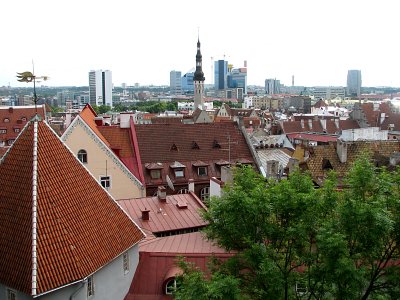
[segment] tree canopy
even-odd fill
[[[176,293],[177,299],[201,299],[190,296],[189,290],[203,289],[205,299],[394,299],[400,298],[399,248],[400,222],[400,170],[390,173],[385,169],[377,169],[368,161],[367,156],[362,156],[354,164],[345,182],[346,188],[342,191],[337,189],[336,175],[331,172],[321,189],[315,189],[311,176],[297,171],[291,174],[287,180],[277,181],[267,181],[249,167],[235,168],[233,183],[225,186],[222,196],[209,200],[209,210],[202,215],[209,223],[205,230],[208,237],[227,250],[234,250],[238,254],[228,260],[214,265],[210,276],[206,276],[197,269],[187,266]],[[208,296],[212,289],[218,297]]]

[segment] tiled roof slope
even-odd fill
[[[208,161],[222,159],[228,159],[228,136],[230,136],[231,146],[231,159],[246,158],[252,161],[252,156],[245,139],[237,124],[233,122],[222,122],[224,123],[188,124],[161,124],[135,125],[142,163],[159,162],[188,161],[201,160]],[[214,140],[220,144],[222,148],[214,147]],[[193,149],[193,141],[198,145],[198,149]],[[171,150],[174,144],[177,150]]]
[[[0,256],[0,282],[29,295],[39,295],[86,277],[105,265],[141,240],[144,234],[109,195],[87,171],[44,122],[39,121],[30,123],[15,142],[10,150],[3,158],[0,165]],[[36,201],[37,205],[36,258],[33,254],[33,235],[35,224],[33,216],[35,181],[37,193]],[[34,261],[37,262],[37,280],[32,277]],[[37,283],[36,292],[32,287],[32,281]],[[37,172],[34,172],[34,159],[37,163]],[[37,161],[34,156],[34,149],[37,149]],[[37,134],[33,131],[37,123]]]
[[[363,103],[361,106],[366,119],[370,127],[379,127],[383,130],[389,130],[389,125],[393,124],[394,126],[391,130],[400,131],[400,114],[393,111],[390,102],[384,102],[379,104],[379,105],[374,111],[374,103]],[[381,113],[385,113],[385,118],[381,119]]]
[[[312,120],[310,127],[308,120],[304,120],[304,124],[302,128],[302,121],[292,121],[282,122],[281,125],[283,132],[286,134],[301,132],[316,132],[323,133],[324,131],[320,120]],[[326,119],[326,133],[331,134],[339,134],[342,130],[360,128],[357,122],[353,120],[339,120],[337,124],[333,119]]]
[[[306,162],[308,168],[314,178],[322,178],[327,175],[328,169],[323,168],[324,159],[329,162],[340,178],[341,177],[345,176],[357,158],[364,152],[370,152],[371,157],[377,154],[384,157],[389,158],[391,154],[400,151],[400,141],[377,141],[371,142],[361,141],[357,141],[347,144],[347,160],[345,163],[341,163],[337,154],[336,148],[334,144],[324,145],[310,148],[310,154],[309,158]]]
[[[110,146],[109,142],[104,137],[99,131],[95,122],[95,117],[97,117],[97,115],[94,111],[88,103],[80,113],[79,115],[85,122],[94,132],[107,146]]]
[[[11,107],[5,106],[0,106],[0,128],[6,130],[6,133],[0,133],[0,141],[14,140],[22,130],[26,123],[30,121],[37,113],[44,120],[46,113],[46,105],[38,105],[36,110],[34,106],[15,106]]]
[[[117,154],[120,159],[136,178],[140,179],[142,183],[144,182],[143,175],[140,174],[139,169],[142,166],[138,167],[137,158],[132,146],[131,135],[132,133],[130,128],[121,128],[118,126],[97,126],[98,130],[103,137],[109,142],[110,148],[114,150]]]

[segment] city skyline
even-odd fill
[[[400,5],[394,0],[382,0],[378,5],[372,1],[322,1],[310,0],[300,1],[290,0],[267,3],[251,0],[246,2],[246,6],[234,5],[228,1],[206,1],[192,5],[176,0],[133,3],[121,0],[112,1],[112,5],[104,1],[83,1],[55,2],[44,0],[34,2],[23,0],[18,2],[6,1],[2,7],[5,13],[0,21],[3,40],[0,61],[0,86],[27,86],[16,81],[16,73],[31,70],[34,60],[36,76],[47,75],[51,78],[45,84],[49,86],[89,86],[88,71],[99,69],[112,70],[114,86],[119,86],[123,83],[130,85],[169,85],[170,71],[175,70],[185,73],[195,68],[196,42],[199,34],[202,49],[205,84],[214,84],[214,60],[225,59],[236,68],[248,63],[248,84],[264,86],[265,79],[274,78],[290,87],[294,75],[294,84],[298,86],[346,86],[347,72],[352,69],[362,70],[363,86],[385,86],[400,87],[400,77],[395,73],[400,67],[397,52],[396,12]]]

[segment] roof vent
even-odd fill
[[[8,111],[9,113],[13,113],[13,107],[9,107]]]
[[[143,209],[145,210],[141,210],[142,214],[142,220],[144,221],[148,221],[149,219],[149,212],[151,211],[146,208]]]
[[[175,142],[171,147],[170,150],[173,151],[178,151],[178,149],[176,145],[175,146]]]
[[[177,204],[176,202],[176,206],[180,209],[184,209],[188,207],[187,203],[186,201],[182,199],[178,199]]]
[[[221,148],[221,146],[218,142],[218,141],[214,139],[213,144],[213,148]]]

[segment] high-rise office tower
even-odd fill
[[[200,49],[200,43],[199,38],[197,43],[196,64],[196,68],[193,79],[194,83],[194,103],[195,109],[200,108],[202,109],[204,104],[204,81],[205,79],[204,74],[202,70],[202,55]]]
[[[182,89],[183,93],[187,94],[191,94],[194,93],[194,72],[189,72],[185,74],[184,74],[181,79],[182,85]]]
[[[347,87],[346,92],[347,96],[357,96],[357,97],[361,95],[362,78],[361,77],[361,70],[349,70],[347,76]]]
[[[89,72],[89,90],[90,104],[93,105],[99,105],[97,106],[104,105],[113,106],[112,95],[112,74],[110,70],[93,70]]]
[[[280,80],[274,79],[266,79],[265,82],[265,88],[266,94],[270,95],[275,94],[279,94],[280,92]]]
[[[227,88],[227,82],[228,66],[228,62],[224,60],[219,60],[214,62],[214,84],[215,90],[222,90]]]
[[[230,68],[227,77],[227,87],[230,88],[241,88],[243,92],[243,94],[247,94],[247,69],[246,67],[238,68],[232,68],[234,67]],[[246,66],[246,61],[245,64]]]
[[[171,71],[170,74],[170,91],[171,95],[181,95],[182,93],[182,86],[181,71]]]

